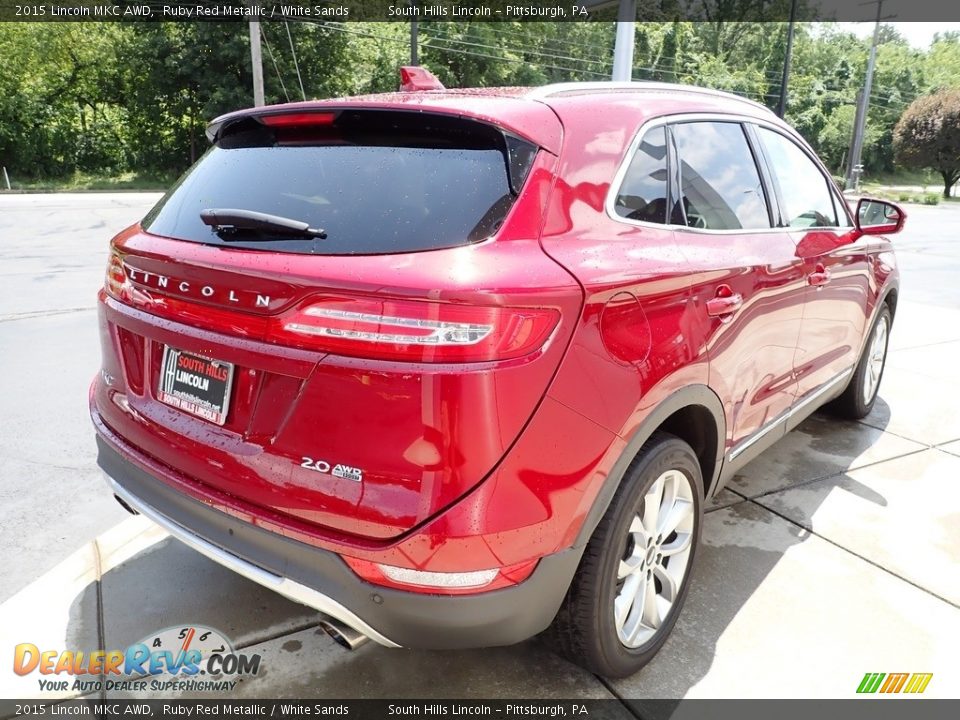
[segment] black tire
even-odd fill
[[[628,470],[608,509],[592,535],[564,601],[552,625],[544,634],[545,641],[558,654],[596,674],[611,678],[626,677],[636,672],[651,660],[664,643],[677,620],[689,587],[689,578],[700,536],[702,522],[703,488],[701,469],[695,454],[689,445],[675,436],[658,432],[645,444]],[[679,470],[690,484],[693,506],[693,527],[690,537],[691,548],[677,594],[666,616],[651,638],[635,649],[628,647],[620,640],[614,615],[614,600],[623,584],[617,577],[620,562],[629,552],[631,523],[643,507],[644,497],[662,474],[671,470]]]
[[[860,358],[849,383],[843,393],[828,405],[829,412],[839,417],[856,420],[864,418],[872,411],[877,397],[884,370],[892,320],[892,316],[888,306],[885,303],[878,313]],[[878,330],[885,323],[885,337],[883,341],[883,362],[869,401],[864,397],[867,374],[870,370],[872,353]]]

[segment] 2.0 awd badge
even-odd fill
[[[340,478],[354,481],[361,482],[363,478],[363,470],[359,468],[343,464],[337,464],[333,466],[329,463],[325,461],[303,456],[300,466],[318,472],[331,475]]]

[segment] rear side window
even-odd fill
[[[629,165],[619,190],[615,204],[615,212],[621,217],[629,219],[654,223],[667,223],[667,148],[665,127],[661,126],[649,130],[643,136]]]
[[[321,254],[371,254],[400,253],[452,247],[483,240],[498,231],[521,187],[537,150],[534,146],[486,125],[453,117],[379,111],[344,111],[333,122],[320,125],[268,127],[248,118],[223,128],[214,146],[174,187],[146,217],[142,226],[151,233],[196,242],[273,251]],[[237,232],[226,240],[201,221],[200,212],[211,209],[242,209],[297,220],[326,231],[326,238],[298,237],[264,230]]]
[[[784,221],[788,226],[801,228],[814,227],[837,227],[836,209],[827,179],[811,159],[793,141],[778,133],[763,127],[758,127],[757,132],[763,144],[779,188],[785,217]]]
[[[680,162],[681,196],[688,226],[713,230],[759,229],[771,227],[766,198],[757,167],[743,129],[739,123],[725,122],[691,122],[674,125],[672,129]]]

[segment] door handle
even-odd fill
[[[738,293],[734,293],[728,285],[721,285],[717,290],[717,295],[706,302],[707,314],[712,317],[721,317],[729,316],[740,308],[743,302],[742,296]]]
[[[808,276],[808,284],[817,287],[821,287],[829,283],[831,278],[830,272],[822,264],[818,264],[815,269],[815,271]]]

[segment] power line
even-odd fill
[[[307,99],[301,75],[297,56],[288,22],[284,20],[284,23],[293,58],[297,76],[302,96],[304,101]]]
[[[268,40],[264,29],[261,35],[275,69],[276,74],[282,88],[286,102],[290,102],[289,94],[288,93],[270,44]]]
[[[455,37],[451,27],[429,26],[425,47],[437,52],[458,54],[514,64],[537,63],[541,69],[556,71],[569,75],[580,74],[590,77],[605,78],[611,65],[610,61],[585,57],[575,57],[571,51],[573,47],[601,52],[609,52],[611,48],[604,48],[589,42],[582,43],[559,37],[551,37],[537,50],[513,45],[515,39],[532,39],[527,32],[498,28],[498,33],[509,36],[511,42],[494,45],[483,42],[467,33],[459,37]],[[388,43],[407,44],[406,35],[395,37],[348,27],[343,23],[292,17],[284,20],[302,97],[306,97],[297,54],[288,21],[306,22],[326,30],[366,37]],[[703,77],[695,70],[673,69],[655,66],[634,66],[634,76],[651,75],[679,81],[693,81],[704,85],[716,87],[720,84]],[[905,107],[923,93],[911,94],[874,90],[870,96],[871,101],[888,110]],[[748,69],[740,78],[748,82],[763,83],[772,87],[778,81],[777,72],[757,67]],[[264,40],[286,99],[290,99],[275,54],[264,33]],[[732,90],[720,88],[743,96],[768,99],[779,97],[774,93],[757,90]],[[849,92],[854,88],[839,88],[827,86],[825,90],[836,93]],[[555,48],[556,43],[570,48]]]
[[[348,28],[339,23],[335,23],[327,21],[316,21],[303,18],[302,22],[314,23],[335,31],[364,36],[388,42],[407,44],[407,39],[390,37]],[[529,64],[528,60],[491,55],[490,54],[435,45],[431,45],[432,37],[422,44],[440,52],[451,52],[471,56],[478,57],[516,64]],[[576,69],[555,65],[541,64],[541,68],[560,70],[569,73],[576,72]],[[590,71],[581,71],[597,77],[606,77],[606,74]],[[456,40],[446,40],[441,37],[440,42],[461,43]],[[538,53],[529,53],[536,57]]]
[[[531,55],[558,60],[567,60],[578,63],[586,63],[595,64],[603,66],[609,66],[611,62],[600,60],[593,60],[589,58],[580,58],[558,55],[541,51],[537,51],[526,49],[520,49],[505,45],[491,45],[480,43],[476,43],[455,38],[450,35],[445,35],[441,33],[435,33],[431,28],[430,39],[436,38],[447,41],[460,44],[479,47],[487,49],[502,50],[519,54]]]
[[[613,45],[599,45],[575,40],[571,40],[559,37],[548,38],[547,42],[552,42],[579,48],[583,48],[597,50],[601,52],[610,52]],[[503,24],[498,24],[496,30],[497,34],[510,35],[517,37],[521,37],[525,40],[529,41],[531,37],[529,33],[522,31],[512,30],[500,26]],[[558,27],[567,27],[562,23],[558,23]],[[613,39],[612,34],[609,39],[611,43]]]
[[[437,32],[435,28],[430,28],[429,33],[432,38],[454,43],[486,49],[501,50],[538,58],[547,58],[559,60],[566,60],[577,63],[588,63],[601,66],[605,69],[611,67],[611,61],[603,60],[592,60],[588,58],[580,58],[546,52],[539,50],[522,49],[502,44],[498,45],[492,45],[459,39],[447,34]],[[654,66],[633,66],[634,72],[641,71],[667,74],[676,77],[683,77],[691,74]],[[756,67],[753,71],[772,81],[779,81],[779,73]],[[588,44],[583,47],[596,48],[597,46]],[[564,68],[570,71],[577,71],[572,68]],[[609,51],[609,47],[604,50]]]
[[[429,29],[430,40],[435,39],[442,43],[502,52],[514,53],[535,60],[543,69],[556,70],[569,74],[582,73],[596,77],[605,77],[611,65],[610,60],[597,60],[586,57],[575,57],[545,50],[534,50],[506,45],[493,45],[457,38],[438,31],[437,25]],[[292,41],[288,21],[303,22],[344,33],[373,38],[382,41],[407,44],[407,39],[385,36],[380,34],[347,29],[342,23],[281,15],[286,27],[302,96],[306,97],[296,51]],[[472,52],[454,47],[443,47],[437,44],[427,45],[435,50],[491,59],[518,64],[526,61],[476,51]],[[677,78],[698,78],[697,74],[658,67],[634,66],[634,72],[648,72]],[[558,43],[609,54],[611,48],[554,37],[547,42]],[[777,72],[755,67],[753,71],[772,83],[777,80]],[[569,62],[579,65],[588,64],[597,68],[588,70],[582,68],[543,62],[544,58],[554,61]],[[530,39],[525,32],[498,28],[498,33]],[[764,93],[762,97],[770,96]]]
[[[527,64],[526,60],[492,55],[485,53],[442,46],[432,44],[433,40],[455,44],[465,44],[472,47],[490,48],[523,54],[537,58],[542,54],[535,51],[527,51],[491,46],[480,43],[473,43],[445,36],[428,39],[423,46],[444,52],[452,52],[472,56],[485,58],[518,64]],[[322,24],[331,29],[393,42],[407,42],[402,38],[392,38],[347,28],[342,26],[336,27],[332,22],[326,22]],[[588,71],[541,63],[539,67],[560,70],[568,73],[577,72],[582,72],[599,77],[606,77],[606,73]],[[762,93],[749,91],[727,90],[735,94],[755,99],[760,98],[775,98],[779,95],[772,93]],[[676,78],[689,76],[687,74],[664,69],[640,67],[634,70],[644,70],[671,75]],[[580,60],[573,58],[565,58],[576,61]],[[306,22],[323,22],[306,20]]]
[[[424,43],[424,47],[429,47],[444,52],[453,52],[465,55],[524,65],[529,64],[529,60],[509,58],[471,51],[432,45],[432,39]],[[569,73],[577,72],[573,68],[538,63],[541,68],[560,70]],[[607,74],[593,71],[582,71],[589,75],[601,78],[605,78]]]
[[[535,58],[541,58],[545,57],[553,59],[566,60],[577,63],[591,63],[606,69],[612,65],[609,61],[594,60],[564,56],[527,49],[521,49],[504,45],[495,46],[458,39],[451,36],[436,32],[431,29],[432,36],[431,40],[436,39],[444,42],[488,49],[504,51]],[[691,76],[691,74],[665,68],[638,66],[634,66],[634,72],[643,71],[670,75],[677,78]],[[583,71],[578,68],[557,68],[557,66],[545,66],[573,72]],[[600,72],[586,71],[600,76]],[[514,61],[509,58],[502,58],[507,61]]]

